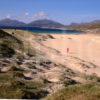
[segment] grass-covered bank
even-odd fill
[[[78,85],[74,85],[66,87],[66,88],[59,91],[52,95],[47,97],[46,100],[100,100],[100,83],[98,84],[94,83],[92,84]]]
[[[22,73],[21,71],[17,71],[13,70],[13,72],[11,69],[11,71],[4,73],[0,73],[0,99],[6,99],[4,98],[9,99],[34,99],[32,98],[37,99],[39,99],[46,96],[48,93],[46,90],[43,90],[44,85],[45,86],[44,82],[40,81],[28,81],[23,78],[25,78]]]

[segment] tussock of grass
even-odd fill
[[[48,97],[47,100],[100,100],[100,84],[88,84],[84,85],[75,85],[67,87],[66,88],[61,90],[54,94]]]
[[[42,88],[39,83],[39,86],[38,83],[34,82],[31,83],[31,86],[29,81],[27,84],[24,82],[16,80],[12,79],[14,80],[11,80],[8,82],[4,84],[0,84],[0,98],[9,99],[38,99],[43,97],[47,95],[48,92],[42,89]]]
[[[43,82],[37,81],[39,82],[35,81],[37,82],[33,81],[28,81],[24,79],[23,70],[20,69],[14,66],[7,72],[5,73],[0,73],[0,98],[3,99],[39,99],[47,95],[48,93],[47,91],[43,90],[43,88],[45,84]]]
[[[12,57],[15,53],[15,51],[7,45],[3,44],[0,44],[0,56],[3,57]]]

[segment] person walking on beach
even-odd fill
[[[67,55],[69,52],[69,48],[67,48]]]

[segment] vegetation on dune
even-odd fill
[[[43,81],[29,81],[25,80],[23,74],[22,75],[23,71],[23,70],[14,66],[7,72],[5,73],[0,73],[0,98],[15,99],[39,99],[44,97],[47,96],[48,92],[47,91],[43,89],[46,85],[47,84]],[[61,90],[60,90],[52,95],[47,97],[46,100],[67,100],[65,99],[70,100],[99,100],[100,96],[100,85],[99,81],[98,83],[85,84],[85,85],[75,83],[75,81],[66,80],[65,84],[64,82],[66,88],[65,88]],[[90,76],[86,77],[87,79],[92,80],[96,79],[97,81],[97,77],[95,76]]]
[[[7,45],[2,43],[0,46],[0,57],[9,57],[9,58],[13,56],[15,53],[15,51]]]
[[[52,95],[47,97],[46,100],[100,100],[100,84],[97,84],[93,83],[95,84],[91,84],[79,85],[73,85],[69,86],[64,89],[63,89]]]
[[[28,81],[24,79],[23,71],[15,67],[11,68],[8,72],[4,73],[0,73],[0,98],[2,99],[6,98],[7,99],[38,99],[43,97],[47,95],[49,93],[45,90],[43,90],[43,88],[45,84],[42,82],[32,81]]]
[[[32,82],[31,86],[29,85],[27,85],[23,82],[16,80],[12,79],[14,80],[9,81],[9,82],[4,84],[0,84],[0,98],[4,99],[2,98],[11,99],[38,99],[43,97],[47,95],[48,92],[44,90],[39,87],[38,88],[38,83],[34,82],[36,83]],[[30,82],[29,83],[30,85]]]
[[[4,31],[0,30],[0,66],[0,98],[3,99],[39,99],[47,95],[48,93],[47,91],[43,89],[45,85],[45,83],[40,81],[27,80],[23,73],[25,72],[24,68],[20,67],[20,65],[22,65],[24,61],[26,56],[31,58],[31,57],[36,56],[33,54],[36,54],[36,51],[30,48],[32,47],[28,46],[30,45],[26,46],[28,44],[25,42],[27,44],[24,44],[24,40],[20,39],[15,36],[13,36],[13,34],[8,33]],[[30,66],[30,68],[32,64],[29,64],[32,62],[28,63],[27,62],[27,66]],[[23,55],[24,52],[26,55],[27,56]],[[22,55],[21,53],[19,52],[22,52]],[[4,67],[4,71],[3,69]]]

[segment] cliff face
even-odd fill
[[[81,59],[75,57],[69,56],[65,57],[61,52],[56,49],[49,47],[44,43],[48,40],[54,40],[55,38],[54,36],[50,35],[43,34],[43,35],[38,34],[34,34],[30,32],[18,30],[0,30],[0,81],[1,79],[0,83],[1,85],[4,81],[5,82],[5,84],[0,86],[3,88],[3,87],[7,87],[7,91],[4,92],[8,93],[6,92],[9,91],[10,86],[6,84],[6,83],[10,83],[8,84],[12,85],[13,81],[16,83],[16,90],[12,89],[11,91],[15,91],[17,95],[13,94],[11,94],[7,96],[7,98],[11,98],[12,96],[13,95],[13,98],[20,97],[18,98],[35,98],[33,99],[41,98],[45,96],[49,93],[53,93],[62,88],[64,88],[65,84],[68,85],[80,84],[92,82],[97,82],[98,80],[98,75],[93,75],[95,74],[91,72],[89,75],[87,72],[88,70],[92,70],[98,67],[95,64],[87,62]],[[4,93],[3,95],[0,91],[0,96],[1,98],[5,98],[6,96]],[[20,88],[21,86],[21,89],[20,94],[17,94],[17,89]],[[36,95],[34,91],[38,91],[37,92],[37,95]],[[35,83],[38,83],[39,86],[36,85]],[[34,86],[32,85],[34,82],[35,85]],[[34,87],[36,87],[35,90],[34,89]],[[89,78],[92,77],[92,79]],[[22,89],[23,87],[24,89],[24,90]],[[39,89],[37,88],[38,87],[39,87]],[[40,98],[39,96],[40,94]]]

